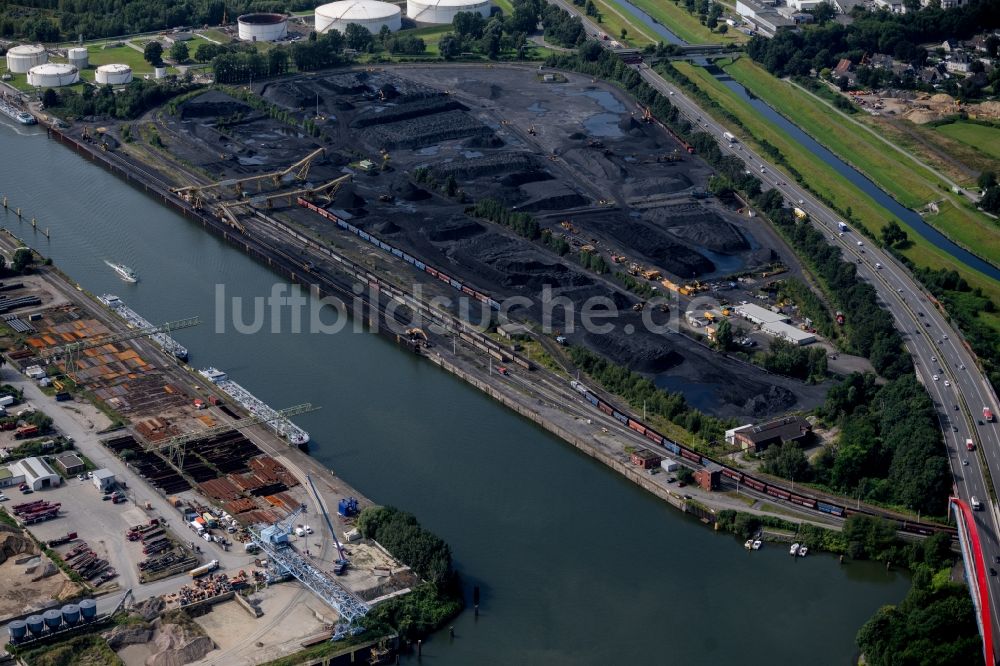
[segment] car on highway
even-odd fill
[[[963,459],[963,466],[968,466],[969,464],[969,463],[968,459]]]
[[[979,419],[980,420],[977,420],[978,425],[983,426],[981,425],[985,425],[984,424],[983,420]]]
[[[946,380],[945,381],[944,383],[945,387],[949,387],[951,386],[950,381]]]
[[[933,381],[937,381],[939,380],[939,376],[937,375],[933,375]]]
[[[863,241],[859,241],[861,240],[857,241],[857,246],[863,246]]]
[[[957,411],[959,411],[959,407],[956,403],[954,406],[954,410]]]
[[[932,356],[931,358],[932,362],[937,362],[937,360],[936,356]]]

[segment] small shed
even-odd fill
[[[93,472],[92,479],[95,486],[100,492],[107,492],[114,488],[116,484],[116,479],[114,474],[110,470],[102,468]]]
[[[721,481],[721,466],[711,463],[705,467],[694,472],[694,479],[698,486],[705,490],[714,491],[718,489]]]
[[[74,453],[65,453],[55,458],[56,465],[62,469],[68,475],[79,474],[85,471],[85,463],[79,456]]]
[[[506,323],[498,326],[497,329],[498,334],[502,337],[511,340],[523,340],[529,337],[529,329],[525,325],[518,323]]]
[[[631,453],[630,459],[633,464],[644,469],[650,469],[656,467],[660,464],[662,457],[649,450],[641,449]]]

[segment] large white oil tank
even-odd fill
[[[89,65],[89,54],[87,48],[78,47],[68,49],[67,55],[68,63],[74,66],[79,70],[86,69]]]
[[[346,26],[353,23],[364,27],[374,34],[380,32],[383,25],[388,26],[391,31],[398,31],[401,26],[401,11],[398,6],[375,0],[343,0],[319,6],[315,11],[315,28],[317,33],[323,33],[329,30],[334,29],[342,33],[346,31]]]
[[[33,67],[43,64],[47,62],[47,53],[45,49],[42,45],[17,45],[8,50],[6,54],[8,71],[15,73],[26,73]]]
[[[238,17],[238,35],[240,40],[258,42],[266,42],[278,40],[287,36],[287,17],[281,14],[271,13],[250,13]]]
[[[98,67],[95,73],[95,81],[99,84],[120,85],[130,83],[133,77],[131,67],[124,64],[106,64]]]
[[[79,70],[73,65],[57,63],[48,63],[33,67],[29,71],[27,77],[28,84],[32,86],[47,88],[70,85],[79,81]]]
[[[435,24],[451,24],[456,14],[460,12],[467,12],[476,13],[486,18],[490,17],[491,5],[489,0],[407,0],[407,17],[418,23]]]

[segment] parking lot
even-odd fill
[[[72,532],[77,532],[77,539],[55,549],[61,556],[85,541],[98,557],[108,560],[110,566],[116,569],[119,575],[111,583],[118,582],[123,588],[136,587],[138,583],[138,561],[142,559],[141,546],[125,541],[124,533],[130,526],[149,521],[144,510],[130,502],[118,504],[102,500],[103,495],[93,484],[91,480],[82,481],[73,476],[60,487],[41,490],[25,496],[15,489],[8,489],[6,493],[10,499],[5,505],[8,509],[23,502],[41,500],[61,504],[59,518],[29,526],[30,531],[40,540],[46,543]]]

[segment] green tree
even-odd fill
[[[984,191],[997,184],[997,178],[995,172],[991,170],[984,170],[979,176],[977,182],[980,189]]]
[[[185,42],[177,41],[171,46],[170,54],[175,63],[182,64],[186,62],[189,58],[189,50]]]
[[[681,482],[688,484],[692,483],[694,480],[694,473],[690,468],[682,466],[678,471],[676,475],[677,479]]]
[[[30,249],[22,247],[15,251],[12,259],[11,268],[15,273],[24,273],[33,261],[33,255]]]
[[[732,348],[734,337],[731,322],[727,319],[723,319],[718,325],[716,329],[715,339],[718,347],[721,351],[727,351]]]
[[[59,102],[59,97],[54,88],[46,88],[43,93],[41,100],[43,105],[46,109],[58,106]]]
[[[805,481],[811,477],[811,469],[802,449],[795,442],[786,442],[779,445],[773,445],[764,452],[764,471],[779,477],[793,481]]]
[[[454,34],[450,33],[443,34],[438,42],[438,49],[440,54],[447,60],[457,57],[461,52],[461,42]]]
[[[359,52],[367,52],[374,42],[374,38],[370,31],[362,25],[353,23],[349,23],[345,29],[344,35],[346,46]]]
[[[891,220],[881,228],[881,238],[884,244],[889,247],[899,247],[905,245],[908,240],[908,235],[895,220]]]
[[[155,67],[160,67],[163,63],[162,59],[163,53],[163,46],[157,41],[153,40],[146,44],[144,48],[143,55],[144,59],[151,65]]]

